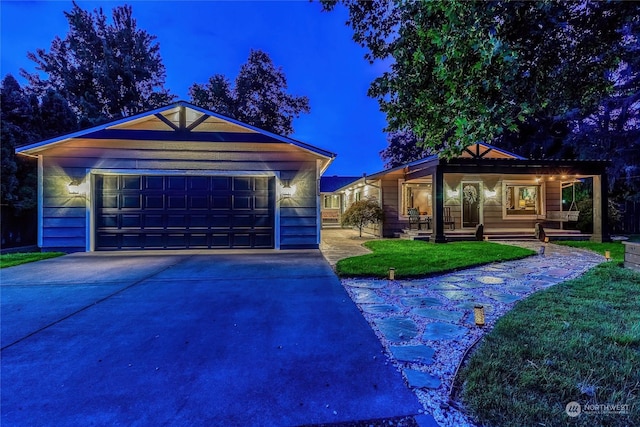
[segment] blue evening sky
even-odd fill
[[[126,1],[79,1],[78,5],[89,10],[102,6],[109,18],[113,7],[126,3],[131,4],[139,27],[156,36],[167,72],[166,87],[180,99],[189,101],[188,88],[194,82],[205,83],[212,74],[220,73],[234,79],[252,47],[267,52],[277,66],[281,66],[288,80],[289,92],[296,95],[306,95],[310,98],[311,113],[296,120],[292,137],[338,154],[337,158],[325,175],[357,175],[376,172],[384,168],[378,152],[386,147],[385,117],[379,110],[377,101],[366,96],[366,92],[372,80],[384,71],[385,64],[370,65],[363,57],[365,51],[352,40],[352,30],[346,26],[347,10],[341,6],[330,13],[322,13],[319,2],[297,1]],[[63,11],[72,9],[72,1],[12,1],[2,0],[0,4],[1,75],[12,74],[24,85],[24,80],[19,77],[19,69],[35,72],[35,64],[26,58],[27,52],[42,48],[48,50],[55,35],[64,38],[69,30]]]

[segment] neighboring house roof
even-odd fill
[[[361,178],[361,177],[336,176],[334,176],[322,176],[320,180],[320,192],[325,193],[330,193],[335,191],[340,188],[345,186]]]
[[[329,160],[324,168],[335,158],[336,154],[288,137],[276,134],[199,107],[184,101],[179,101],[169,105],[150,111],[113,121],[97,126],[17,148],[15,152],[29,155],[33,155],[50,147],[76,138],[99,139],[128,139],[158,141],[177,141],[244,142],[287,143]]]

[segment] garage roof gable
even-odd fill
[[[107,139],[130,140],[220,142],[287,143],[305,150],[325,159],[331,160],[337,155],[333,153],[294,139],[263,130],[183,101],[179,101],[173,104],[133,116],[106,123],[98,126],[17,148],[15,152],[27,155],[33,155],[54,145],[63,143],[77,138],[90,139]]]

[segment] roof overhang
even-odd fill
[[[322,172],[327,168],[336,156],[336,154],[297,140],[260,129],[180,100],[178,102],[150,111],[97,126],[17,148],[16,153],[29,156],[35,156],[53,147],[75,139],[107,139],[112,140],[204,142],[254,143],[283,143],[292,145],[310,153],[322,160]]]

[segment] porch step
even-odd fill
[[[400,233],[395,233],[393,234],[401,239],[425,241],[428,242],[430,239],[431,231],[427,230],[411,230],[405,229]]]

